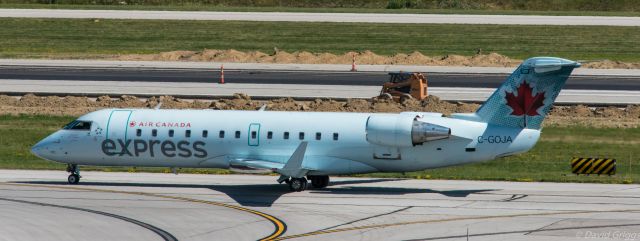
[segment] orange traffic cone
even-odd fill
[[[351,71],[355,71],[353,72],[357,71],[356,68],[355,55],[356,54],[352,55],[352,66]]]
[[[220,79],[219,83],[222,84],[226,83],[225,82],[224,77],[224,65],[221,65],[220,70]]]

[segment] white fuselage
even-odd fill
[[[480,122],[442,117],[434,113],[403,113],[397,114],[363,113],[302,112],[256,111],[188,110],[118,109],[106,109],[86,114],[78,119],[92,122],[89,130],[60,130],[34,146],[33,152],[44,158],[55,161],[82,165],[229,168],[232,160],[243,159],[267,160],[284,164],[300,143],[307,140],[308,144],[305,154],[303,166],[311,170],[310,174],[327,175],[375,172],[412,171],[484,161],[529,150],[539,138],[539,130],[499,127]],[[449,138],[425,142],[414,146],[387,146],[371,143],[367,138],[367,122],[370,116],[406,117],[449,128],[451,132]]]

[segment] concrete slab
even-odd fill
[[[219,70],[222,64],[225,70],[250,70],[273,71],[314,71],[337,72],[348,72],[351,68],[351,64],[281,64],[259,63],[233,63],[211,62],[164,61],[121,61],[99,60],[59,60],[37,59],[0,59],[0,66],[47,67],[53,68],[57,67],[76,68],[123,68],[128,69],[135,68],[170,69],[192,69]],[[358,64],[356,69],[360,72],[389,72],[394,71],[438,73],[477,74],[511,74],[515,69],[515,67],[479,67],[457,66],[434,66],[412,65],[364,65]],[[640,69],[598,69],[578,68],[573,71],[572,75],[589,76],[640,76]]]
[[[126,173],[84,172],[80,185],[68,185],[65,181],[66,173],[61,171],[0,170],[0,240],[88,240],[134,239],[139,240],[163,240],[160,236],[138,225],[112,217],[58,207],[33,204],[38,203],[87,209],[125,217],[152,225],[182,240],[255,240],[272,234],[277,227],[267,219],[252,212],[260,212],[282,221],[287,230],[277,239],[310,240],[467,240],[467,229],[470,240],[630,240],[637,240],[640,221],[640,185],[556,183],[383,179],[373,178],[332,178],[332,185],[325,189],[291,193],[286,186],[275,183],[276,176]]]
[[[297,12],[218,12],[196,11],[152,11],[130,10],[78,10],[56,9],[0,9],[0,17],[43,18],[69,18],[94,19],[98,18],[107,19],[154,19],[177,20],[223,20],[246,21],[284,21],[307,22],[351,22],[374,23],[398,23],[402,24],[413,23],[452,24],[500,24],[523,25],[587,25],[610,26],[640,26],[640,17],[579,16],[551,16],[529,15],[483,15],[461,14],[394,14],[384,13],[380,14],[374,13],[319,13]]]
[[[231,96],[235,93],[244,93],[254,98],[294,97],[303,99],[326,98],[340,99],[355,98],[369,98],[379,95],[380,86],[340,85],[321,85],[273,84],[236,84],[232,83],[222,84],[213,83],[171,82],[133,82],[111,81],[39,80],[7,79],[0,79],[0,85],[4,87],[0,91],[5,94],[21,95],[28,93],[56,95],[86,95],[93,96],[106,95],[117,96],[124,95],[155,96],[170,95],[181,98],[205,98],[225,96]],[[615,105],[640,104],[640,91],[594,90],[585,90],[569,89],[562,91],[556,100],[557,104],[610,104]],[[445,87],[429,87],[429,93],[438,97],[443,100],[454,101],[472,101],[483,102],[496,90],[492,88],[467,88]]]

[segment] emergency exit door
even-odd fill
[[[249,125],[248,140],[248,145],[251,146],[257,146],[259,145],[260,133],[260,124],[256,123],[253,123]]]

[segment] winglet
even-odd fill
[[[265,111],[267,107],[267,105],[265,104],[261,106],[258,111]]]
[[[277,170],[277,172],[283,175],[296,178],[300,178],[305,176],[308,171],[302,168],[302,165],[308,142],[304,141],[299,144],[299,145],[282,169]]]

